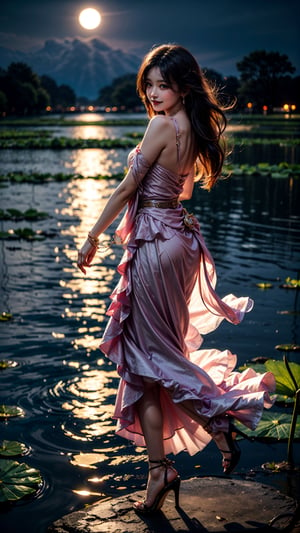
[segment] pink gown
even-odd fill
[[[120,279],[111,296],[112,302],[107,313],[110,317],[100,345],[103,352],[116,364],[120,379],[114,416],[117,420],[117,433],[140,446],[146,446],[135,404],[143,394],[145,378],[159,384],[160,398],[164,421],[163,430],[165,453],[178,453],[184,449],[192,455],[205,447],[212,438],[193,418],[193,414],[211,418],[211,430],[226,430],[228,426],[228,415],[232,416],[253,430],[258,424],[264,407],[271,407],[272,403],[268,393],[275,390],[275,381],[272,373],[258,374],[250,368],[240,373],[234,370],[238,358],[227,350],[201,349],[202,336],[216,329],[223,319],[237,325],[253,307],[253,301],[247,297],[238,298],[231,294],[221,299],[215,291],[216,277],[214,262],[206,246],[197,220],[192,216],[192,228],[184,225],[184,211],[181,204],[174,208],[140,207],[141,200],[156,199],[167,201],[179,197],[185,178],[155,163],[151,166],[140,151],[138,147],[128,158],[138,187],[116,232],[117,237],[124,243],[125,251],[118,268]],[[178,161],[179,163],[179,134],[177,122],[173,119],[176,130]],[[191,400],[189,405],[193,412],[189,413],[180,404],[186,400]]]

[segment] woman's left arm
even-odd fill
[[[188,175],[185,180],[183,187],[183,189],[179,197],[179,200],[187,200],[191,198],[192,196],[195,181],[193,180],[195,179],[194,174],[194,168]]]

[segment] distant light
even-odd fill
[[[289,104],[284,104],[283,107],[284,112],[285,111],[289,111]]]
[[[294,111],[296,110],[296,105],[292,104],[291,106],[291,110]]]
[[[50,112],[52,109],[52,107],[51,106],[47,106],[46,109],[46,111]]]
[[[79,16],[79,21],[81,25],[84,29],[91,30],[96,28],[100,25],[101,21],[101,16],[98,10],[97,10],[93,8],[87,8],[83,10],[82,10]]]
[[[254,108],[253,107],[253,103],[252,102],[248,102],[247,104],[247,108],[250,109]]]
[[[87,110],[91,112],[94,111],[94,106],[90,105],[90,107],[89,105],[87,109],[89,109]]]
[[[104,494],[102,493],[97,492],[93,492],[86,490],[72,490],[73,493],[78,495],[81,496],[85,497],[94,496],[104,496]]]

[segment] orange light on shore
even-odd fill
[[[284,104],[282,108],[283,111],[288,112],[295,111],[296,109],[296,105],[294,104]]]
[[[253,103],[252,102],[248,102],[247,105],[247,107],[250,111],[253,107]]]

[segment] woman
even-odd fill
[[[99,237],[127,204],[127,210],[115,236],[127,247],[119,267],[120,281],[111,296],[112,302],[108,312],[110,319],[101,342],[101,349],[117,366],[121,378],[114,415],[118,420],[117,432],[140,446],[146,446],[149,459],[149,473],[145,500],[134,505],[139,513],[150,513],[160,508],[167,493],[174,489],[177,506],[180,481],[178,473],[166,457],[167,453],[185,450],[192,454],[202,449],[213,438],[221,452],[224,474],[230,474],[238,462],[241,452],[233,436],[232,416],[254,430],[259,420],[264,406],[271,407],[269,393],[275,389],[273,374],[257,375],[251,368],[242,373],[233,372],[237,358],[228,351],[199,350],[202,340],[201,335],[212,331],[225,319],[237,325],[254,304],[249,298],[230,295],[221,300],[214,290],[216,279],[214,264],[204,242],[197,220],[183,209],[180,201],[191,197],[195,181],[200,179],[203,187],[210,190],[221,174],[225,150],[222,136],[226,123],[224,113],[195,59],[186,49],[177,45],[162,45],[152,50],[144,59],[137,77],[137,90],[147,109],[150,121],[141,143],[129,156],[129,169],[124,179],[114,192],[78,254],[78,265],[83,273],[90,267],[99,243]]]

